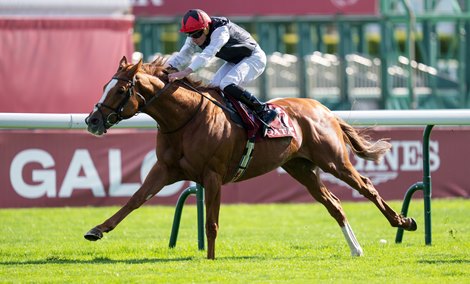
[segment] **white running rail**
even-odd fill
[[[393,126],[412,126],[435,125],[470,125],[470,109],[455,109],[451,110],[383,110],[361,111],[332,111],[351,125],[362,126],[370,125]],[[78,113],[72,114],[21,113],[0,113],[0,129],[86,129],[85,119],[88,114],[82,114]],[[157,128],[154,120],[145,114],[140,114],[130,119],[124,120],[112,128],[128,128],[151,129]]]

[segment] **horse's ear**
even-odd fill
[[[128,70],[128,76],[130,77],[134,77],[138,71],[142,66],[143,63],[141,58],[138,63],[134,65],[131,69]]]
[[[118,69],[119,70],[123,69],[128,64],[126,56],[123,56],[121,60],[120,61]]]

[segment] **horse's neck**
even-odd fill
[[[162,132],[172,132],[182,127],[191,120],[198,110],[202,97],[198,94],[181,87],[177,87],[176,83],[169,87],[162,93],[160,92],[165,86],[162,81],[158,80],[158,81],[153,80],[152,85],[153,89],[147,97],[147,101],[150,102],[144,110],[144,112],[151,116],[158,124]],[[153,100],[153,96],[159,96]]]

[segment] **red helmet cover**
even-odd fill
[[[183,17],[181,23],[181,27],[180,32],[189,33],[206,28],[211,23],[211,19],[203,10],[197,9],[192,9],[187,12]]]

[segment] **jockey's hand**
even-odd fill
[[[172,73],[168,75],[168,78],[170,82],[174,82],[175,80],[179,80],[184,78],[193,73],[193,70],[191,68],[187,68],[183,70],[178,72]]]

